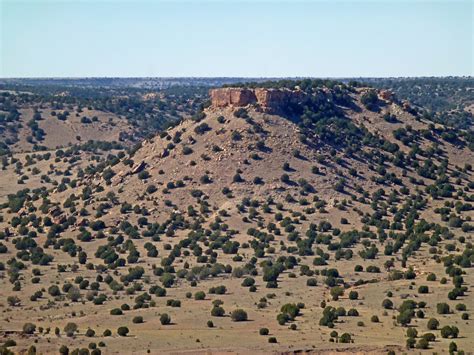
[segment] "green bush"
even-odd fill
[[[36,326],[34,324],[30,323],[25,323],[23,326],[23,333],[28,334],[33,334],[35,332],[36,328]]]
[[[110,313],[112,315],[123,315],[123,314],[122,310],[118,308],[115,308],[111,310]]]
[[[350,343],[352,341],[351,336],[349,333],[344,333],[340,336],[339,341],[341,343]]]
[[[218,306],[214,306],[211,311],[211,315],[215,317],[220,317],[224,316],[225,312],[225,311],[222,307]]]
[[[246,321],[248,320],[248,316],[246,312],[242,309],[237,309],[231,312],[231,317],[232,321],[238,322],[242,321]]]
[[[117,329],[117,333],[119,336],[126,337],[129,332],[129,329],[127,327],[123,326]]]
[[[162,325],[167,325],[171,323],[171,319],[169,315],[165,313],[162,313],[160,317],[160,321]]]
[[[416,328],[408,328],[406,334],[408,338],[416,338],[418,334],[418,330],[417,332]]]
[[[382,303],[382,307],[386,309],[393,309],[393,302],[389,299],[384,299]]]
[[[206,296],[206,295],[203,291],[199,291],[195,293],[194,298],[196,300],[204,300]]]
[[[135,316],[132,320],[133,323],[138,324],[143,323],[143,321],[144,321],[142,316]]]
[[[421,338],[416,345],[416,348],[419,349],[427,349],[429,348],[429,344],[428,340],[427,340],[423,338]]]
[[[428,330],[434,330],[438,329],[439,325],[439,321],[435,318],[432,318],[428,320],[427,326]]]
[[[357,300],[358,298],[358,292],[356,291],[350,291],[349,295],[349,299],[352,300]]]
[[[418,288],[418,293],[422,294],[426,294],[430,291],[429,290],[428,286],[423,285]]]
[[[450,308],[448,304],[446,303],[438,303],[437,306],[437,313],[440,314],[449,314],[450,312]]]

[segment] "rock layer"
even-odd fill
[[[210,92],[211,102],[213,107],[220,108],[229,106],[232,107],[243,107],[255,104],[259,107],[261,111],[269,113],[279,113],[283,111],[291,104],[298,104],[305,100],[306,94],[300,90],[278,89],[256,88],[255,89],[239,88],[219,88],[217,89],[211,89]]]

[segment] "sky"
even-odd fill
[[[474,0],[350,0],[250,1],[210,0],[166,1],[64,0],[60,1],[40,0],[0,0],[0,77],[214,77],[218,76],[259,77],[376,77],[399,76],[473,76],[474,45],[473,40]]]

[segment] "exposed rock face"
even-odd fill
[[[218,89],[211,89],[210,94],[212,106],[221,108],[229,106],[234,107],[241,107],[256,104],[263,112],[272,113],[278,113],[284,111],[286,107],[291,104],[301,104],[307,96],[303,91],[299,90],[257,88],[253,89],[241,88],[220,88]]]
[[[379,97],[380,98],[387,101],[393,101],[394,99],[394,93],[390,90],[380,90],[378,95]]]
[[[234,106],[237,107],[246,106],[250,104],[256,103],[257,99],[253,90],[240,88],[223,88],[217,89],[210,90],[211,101],[213,106],[218,107]]]

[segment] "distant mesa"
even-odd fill
[[[295,104],[301,104],[308,98],[308,94],[300,90],[261,88],[250,88],[228,87],[226,88],[210,89],[211,105],[216,108],[231,107],[244,107],[250,105],[256,105],[262,112],[271,113],[278,113],[285,109],[288,105]]]

